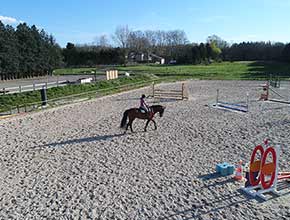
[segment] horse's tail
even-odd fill
[[[127,119],[129,110],[126,110],[123,114],[123,118],[122,118],[120,127],[123,128],[125,127],[127,123]]]

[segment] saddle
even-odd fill
[[[152,111],[146,112],[144,109],[140,108],[139,107],[138,111],[143,114],[147,114],[150,119],[152,119],[154,115],[154,113]]]

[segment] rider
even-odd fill
[[[146,98],[145,94],[142,94],[141,98],[140,99],[140,109],[145,111],[145,113],[149,113],[150,112],[150,108],[148,104],[146,103],[145,98]]]

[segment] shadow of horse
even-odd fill
[[[77,139],[73,139],[65,141],[51,143],[40,146],[41,147],[55,147],[65,145],[72,144],[76,144],[85,143],[94,142],[110,140],[116,137],[120,137],[125,135],[123,134],[114,134],[112,135],[108,135],[98,136],[88,137]]]

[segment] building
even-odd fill
[[[151,53],[142,53],[130,52],[128,56],[128,62],[133,63],[150,63],[165,64],[165,59],[161,57]]]

